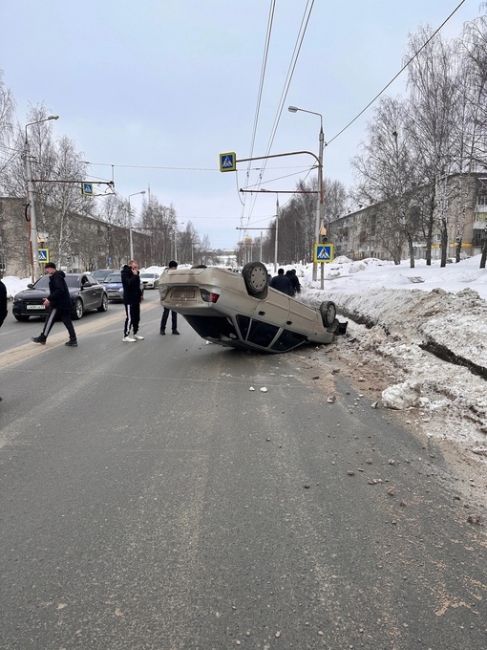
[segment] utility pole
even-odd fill
[[[29,212],[30,222],[30,244],[32,263],[32,282],[35,282],[35,276],[40,272],[38,257],[37,225],[35,207],[35,196],[31,169],[30,160],[30,151],[27,128],[32,125],[41,123],[52,120],[56,120],[60,117],[56,115],[50,115],[45,118],[25,124],[25,135],[23,156],[24,161],[27,185],[27,192]]]

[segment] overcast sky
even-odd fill
[[[240,163],[237,174],[218,172],[218,152],[235,151],[238,158],[249,157],[270,4],[270,0],[141,0],[137,3],[112,0],[84,0],[82,4],[57,0],[0,0],[0,68],[16,102],[16,117],[23,125],[30,105],[44,104],[50,112],[59,114],[60,120],[52,123],[55,135],[69,137],[88,162],[93,178],[111,178],[113,163],[116,191],[123,197],[147,188],[163,203],[174,205],[181,229],[190,219],[201,236],[207,234],[213,247],[233,247],[243,234],[237,230],[243,213],[248,227],[265,227],[275,212],[275,195],[258,194],[255,205],[249,194],[243,209],[237,188],[246,186],[246,163]],[[299,150],[318,151],[319,118],[305,113],[289,113],[286,107],[291,104],[323,114],[325,140],[331,139],[400,69],[409,33],[427,23],[436,29],[457,5],[460,0],[351,0],[347,2],[315,1],[271,153]],[[303,0],[277,0],[259,121],[253,156],[265,154],[307,2]],[[349,160],[357,154],[371,110],[325,150],[325,176],[351,186],[354,180]],[[269,160],[262,188],[292,190],[300,176],[271,180],[302,170],[302,178],[313,159],[306,157]],[[459,36],[464,22],[479,16],[481,0],[467,0],[441,32],[448,37]],[[387,91],[392,95],[402,94],[406,75]],[[143,195],[130,199],[136,211],[140,210]],[[281,195],[283,205],[291,195]]]

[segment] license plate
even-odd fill
[[[194,288],[190,288],[184,287],[179,288],[175,287],[171,294],[171,298],[179,300],[191,300],[195,298],[196,292]]]
[[[26,308],[28,310],[45,310],[45,307],[42,305],[27,305]]]

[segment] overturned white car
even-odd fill
[[[251,262],[244,267],[241,274],[215,267],[204,267],[165,271],[160,277],[159,288],[162,305],[182,315],[198,334],[206,340],[226,346],[259,350],[264,352],[277,353],[287,352],[308,343],[327,344],[333,341],[335,334],[344,332],[347,325],[337,322],[334,302],[323,302],[318,310],[306,305],[283,293],[269,287],[267,268],[261,262]]]

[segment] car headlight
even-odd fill
[[[18,303],[22,301],[22,298],[20,297],[14,296],[13,301],[14,303]]]

